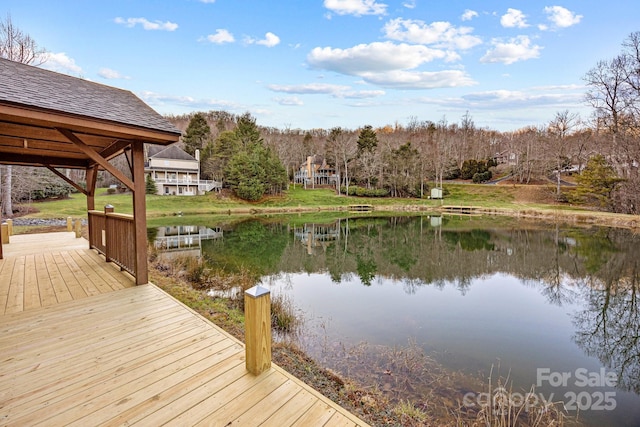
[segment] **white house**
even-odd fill
[[[221,187],[221,183],[216,181],[200,180],[200,169],[199,152],[196,152],[196,157],[192,156],[174,144],[168,147],[147,146],[145,166],[145,174],[150,175],[155,182],[157,189],[157,194],[162,195],[192,195],[203,194],[214,189],[219,190]]]

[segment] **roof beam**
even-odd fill
[[[49,165],[45,165],[45,167],[62,179],[70,185],[77,189],[78,191],[82,193],[86,196],[88,196],[88,192],[83,188],[73,181],[53,167]]]
[[[63,128],[55,128],[88,157],[107,171],[131,190],[134,191],[134,182],[123,174],[121,171],[114,167],[109,162],[80,139],[70,130]]]
[[[104,158],[108,160],[121,154],[127,148],[131,146],[131,141],[125,140],[117,140],[101,151],[100,150],[100,155]]]
[[[35,166],[46,165],[48,164],[55,167],[62,167],[76,169],[85,169],[89,166],[87,160],[78,158],[65,158],[63,157],[59,158],[33,154],[11,153],[2,153],[2,157],[0,160],[0,164],[6,164],[26,166]]]

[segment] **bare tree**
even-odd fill
[[[565,167],[565,162],[570,161],[572,156],[571,148],[569,143],[571,140],[569,136],[579,123],[580,119],[578,113],[571,113],[567,110],[556,113],[554,119],[550,122],[548,127],[549,139],[549,149],[548,154],[553,158],[549,159],[555,164],[556,172],[556,184],[557,182],[556,194],[559,198],[561,194],[561,175],[562,171]]]
[[[6,59],[26,64],[36,65],[41,65],[45,60],[45,50],[38,47],[35,41],[28,35],[14,25],[8,13],[5,20],[0,20],[0,57]],[[7,165],[2,168],[0,176],[1,183],[0,188],[2,195],[2,206],[0,214],[7,216],[13,216],[12,195],[12,165]]]
[[[336,168],[338,173],[341,177],[346,189],[346,195],[349,191],[349,183],[350,179],[349,174],[349,165],[355,157],[357,151],[356,136],[354,133],[336,126],[330,132],[327,138],[327,150],[335,159]]]
[[[585,99],[596,109],[597,129],[598,136],[607,143],[610,152],[609,159],[621,177],[625,180],[616,195],[615,210],[634,214],[640,211],[640,169],[637,164],[640,160],[640,147],[638,135],[640,128],[640,32],[634,32],[623,42],[623,52],[611,60],[600,61],[588,72],[584,78],[589,88]]]

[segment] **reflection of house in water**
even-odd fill
[[[173,226],[159,227],[157,235],[153,245],[164,258],[174,258],[178,256],[201,256],[201,242],[205,240],[223,238],[223,231],[220,227],[210,228],[202,226],[185,225],[183,226]]]
[[[308,255],[314,255],[314,248],[323,248],[324,251],[331,243],[339,240],[340,236],[340,222],[339,220],[332,224],[305,224],[301,227],[294,228],[294,234],[296,239],[306,246]]]

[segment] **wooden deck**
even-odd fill
[[[0,261],[0,288],[5,302],[0,321],[0,425],[33,426],[139,425],[144,426],[170,425],[181,426],[201,425],[214,426],[246,425],[253,426],[353,426],[366,424],[275,365],[257,378],[246,371],[244,345],[152,284],[134,286],[131,276],[116,269],[90,249],[63,250],[51,247],[39,254],[16,253],[12,235],[12,243],[5,246],[5,259]]]

